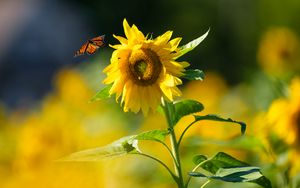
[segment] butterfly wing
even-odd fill
[[[89,42],[86,42],[85,44],[81,46],[81,48],[77,51],[76,52],[74,57],[81,56],[79,55],[84,55],[84,54],[88,48],[89,44]]]
[[[100,47],[102,47],[104,45],[104,41],[105,35],[103,35],[93,38],[89,41],[92,41],[90,42],[97,46]]]
[[[81,47],[78,51],[77,50],[74,57],[81,56],[79,55],[84,55],[85,53],[89,55],[94,54],[100,47],[104,46],[104,39],[105,35],[100,35],[102,36],[98,36],[89,40],[83,45]]]
[[[94,54],[97,50],[99,47],[100,46],[95,45],[92,43],[88,43],[88,48],[87,46],[86,53],[89,55]]]

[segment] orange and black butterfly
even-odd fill
[[[86,54],[90,55],[95,53],[100,47],[104,46],[104,41],[105,35],[100,35],[102,36],[98,36],[89,40],[83,45],[81,47],[78,51],[77,50],[75,54],[74,58],[75,57]]]

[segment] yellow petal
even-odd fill
[[[167,32],[160,36],[158,36],[155,40],[154,38],[154,42],[157,46],[161,46],[167,44],[167,43],[170,39],[171,37],[173,32],[171,31],[167,31]]]
[[[160,88],[164,95],[169,101],[173,101],[172,91],[171,91],[170,87],[169,87],[162,83],[161,85],[160,83]]]
[[[120,77],[116,79],[112,87],[109,92],[110,94],[111,95],[115,93],[116,93],[116,100],[117,102],[122,93],[124,86],[125,83],[127,79],[122,77]]]
[[[127,100],[128,95],[130,95],[131,91],[131,87],[132,89],[131,84],[132,86],[131,81],[127,81],[129,82],[126,82],[124,86],[122,95],[121,104],[125,103],[124,104],[124,109],[125,107],[127,108],[126,104],[125,106],[126,102],[127,101],[129,100],[129,97]]]
[[[185,62],[180,62],[183,67],[185,68],[190,66],[190,64],[188,62],[184,61]]]
[[[133,84],[131,89],[132,91],[128,97],[129,100],[128,100],[126,105],[128,105],[132,111],[132,112],[136,113],[139,112],[141,106],[140,103],[140,95],[139,90],[137,85]],[[125,102],[126,104],[126,101]]]
[[[150,98],[149,96],[150,101],[153,101],[150,104],[151,107],[153,111],[156,111],[156,109],[160,102],[162,96],[162,92],[161,91],[157,85],[155,85],[147,88],[149,88],[148,91],[149,89],[149,94]]]
[[[134,25],[132,27],[132,31],[137,39],[139,42],[140,40],[140,42],[145,40],[145,37],[143,33]]]
[[[175,86],[176,85],[181,85],[182,84],[182,80],[176,77],[174,77]]]
[[[147,86],[145,89],[145,98],[147,98],[148,103],[150,108],[151,106],[153,111],[153,106],[157,106],[155,105],[157,104],[155,98],[157,94],[155,93],[157,93],[155,87],[151,86]]]
[[[111,64],[109,65],[105,68],[103,70],[104,74],[105,73],[111,72],[110,71],[113,67],[113,65]]]
[[[116,71],[116,72],[111,73],[105,78],[107,79],[104,79],[103,83],[106,84],[110,84],[114,82],[118,77],[120,74],[120,73]]]
[[[171,50],[165,49],[167,48],[158,47],[155,51],[159,57],[161,61],[168,61],[172,59],[173,57],[170,51]]]
[[[165,32],[163,35],[159,36],[166,41],[169,41],[173,33],[173,31],[169,31]]]
[[[109,75],[117,71],[119,71],[118,64],[119,63],[112,63],[106,67],[103,71],[105,73],[108,75]]]
[[[148,95],[146,91],[146,88],[148,87],[141,86],[139,87],[140,91],[140,103],[142,111],[145,116],[147,116],[149,109],[148,99]]]
[[[131,36],[131,28],[128,23],[126,19],[124,19],[123,22],[123,26],[125,35],[128,40],[130,40]]]
[[[133,51],[141,49],[143,45],[141,44],[136,44],[138,45],[134,45],[132,48]]]
[[[113,45],[109,44],[110,47],[115,49],[119,49],[123,47],[123,45],[117,44],[118,45]]]
[[[165,62],[164,64],[166,68],[168,74],[170,74],[176,76],[182,76],[183,74],[184,69],[182,65],[182,64],[179,63],[174,61],[167,61],[169,62]]]
[[[179,38],[175,38],[173,39],[169,42],[171,46],[171,51],[175,51],[177,48],[179,44],[182,39],[183,38],[177,37]]]
[[[175,83],[174,77],[169,74],[166,74],[165,76],[165,80],[163,82],[164,85],[170,87],[176,86]]]
[[[178,97],[182,95],[181,91],[176,87],[172,87],[171,90],[172,90],[173,96],[174,96]]]
[[[117,39],[117,41],[118,39],[120,43],[123,44],[123,45],[128,43],[128,40],[126,38],[119,36],[113,35],[113,37]]]

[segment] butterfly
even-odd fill
[[[98,36],[94,38],[88,40],[85,44],[81,46],[81,48],[77,51],[76,52],[74,57],[75,57],[86,54],[90,55],[95,53],[100,47],[104,46],[104,41],[105,35],[100,35],[102,36]]]

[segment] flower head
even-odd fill
[[[299,148],[300,144],[300,78],[294,78],[291,83],[289,90],[290,94],[288,98],[281,98],[274,101],[271,106],[268,112],[267,116],[267,120],[275,134],[278,136],[288,144],[292,146],[295,146]]]
[[[299,57],[300,49],[300,45],[298,37],[294,32],[287,28],[275,28],[266,32],[263,37],[260,43],[258,53],[258,60],[261,66],[266,73],[278,75],[280,76],[292,71],[299,70],[299,66],[300,56]]]
[[[178,78],[183,75],[184,68],[190,65],[186,62],[179,62],[175,61],[175,57],[178,56],[178,45],[182,38],[177,38],[170,40],[172,35],[172,31],[168,31],[162,35],[154,39],[148,39],[134,24],[131,28],[124,18],[123,25],[126,38],[114,35],[114,37],[120,41],[120,44],[110,46],[115,49],[112,55],[110,64],[104,70],[108,77],[104,80],[104,84],[113,84],[109,92],[111,94],[109,95],[116,94],[116,101],[121,97],[121,103],[124,107],[124,111],[132,111],[136,113],[142,110],[145,115],[150,110],[155,111],[160,102],[162,97],[169,101],[173,101],[175,97],[180,96],[182,92],[176,87],[183,82]]]

